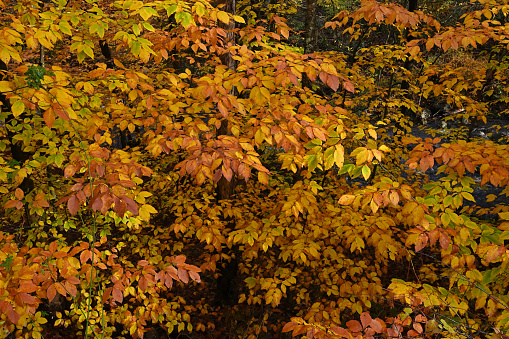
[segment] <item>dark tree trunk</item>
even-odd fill
[[[314,52],[316,48],[316,16],[317,0],[306,0],[306,12],[305,21],[304,44],[304,54],[308,54]],[[312,83],[304,72],[302,79],[302,86],[310,88]]]
[[[418,116],[411,110],[406,107],[402,107],[402,113],[416,123]],[[407,9],[411,12],[415,12],[418,7],[418,0],[409,0]],[[412,67],[413,62],[408,58],[407,58],[404,63],[403,67],[408,70]],[[410,86],[408,81],[404,80],[401,84],[401,89],[409,91]],[[409,35],[409,30],[407,29],[404,34],[407,41],[413,40]],[[412,93],[408,92],[406,96],[410,99]]]
[[[23,121],[26,115],[23,113],[16,119],[12,113],[11,109],[11,105],[5,94],[0,92],[0,101],[2,104],[1,109],[4,111],[10,112],[7,117],[5,123],[5,127],[7,131],[7,135],[11,145],[10,149],[12,159],[20,163],[20,166],[23,166],[24,162],[28,160],[33,154],[29,152],[25,152],[22,145],[13,138],[18,134],[8,127],[16,120]],[[19,187],[25,195],[34,189],[34,181],[28,176],[23,179]],[[0,80],[5,80],[7,75],[7,66],[4,62],[0,60]],[[28,208],[25,203],[24,207],[26,222],[30,223],[29,213]]]
[[[233,305],[237,304],[238,299],[236,282],[237,278],[238,264],[238,257],[240,254],[237,247],[223,249],[223,253],[227,254],[231,260],[219,266],[219,275],[216,288],[215,301],[216,305]],[[224,176],[218,182],[216,186],[216,199],[219,204],[221,200],[226,200],[231,199],[234,191],[235,179],[234,175],[229,182]],[[235,32],[234,34],[235,23],[231,20],[229,24],[223,24],[221,28],[227,30],[227,35],[225,41],[225,48],[229,44],[235,44]],[[221,60],[223,64],[232,70],[236,69],[235,61],[230,53],[226,53],[221,56]],[[224,5],[221,9],[231,14],[235,14],[235,0],[220,0],[219,3]],[[228,120],[224,119],[216,132],[217,136],[228,135]],[[235,226],[233,221],[229,218],[223,217],[223,221],[226,225],[228,232],[233,231]],[[233,88],[232,93],[236,92]]]

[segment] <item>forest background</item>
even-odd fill
[[[17,338],[386,338],[506,338],[509,331],[509,190],[508,103],[509,79],[509,5],[503,0],[460,1],[224,0],[164,0],[8,1],[0,1],[0,201],[0,338]]]

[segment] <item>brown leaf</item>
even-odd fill
[[[49,302],[52,302],[56,295],[56,290],[54,284],[51,284],[48,288],[46,292]]]
[[[123,295],[121,290],[116,287],[113,287],[112,290],[112,295],[114,300],[120,303],[122,303],[123,299]]]
[[[189,282],[189,278],[188,271],[181,268],[178,268],[178,269],[177,273],[180,280],[181,281],[185,283],[187,283]]]
[[[20,188],[16,188],[15,193],[15,195],[16,199],[21,200],[24,198],[24,193]]]
[[[79,201],[78,200],[74,194],[73,196],[71,196],[67,202],[68,208],[68,209],[73,217],[78,212],[80,205]]]

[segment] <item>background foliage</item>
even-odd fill
[[[509,239],[508,56],[507,4],[502,0],[461,1],[249,1],[165,0],[0,1],[1,132],[0,137],[0,337],[23,338],[144,338],[190,337],[235,338],[306,337],[311,338],[392,337],[501,338],[509,331],[509,254],[506,244]]]

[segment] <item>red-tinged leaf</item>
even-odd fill
[[[292,331],[295,327],[297,324],[293,322],[289,322],[285,324],[282,330],[283,333],[286,332]]]
[[[138,207],[134,200],[127,196],[123,196],[122,199],[123,202],[125,202],[128,212],[129,210],[134,216],[138,215]]]
[[[148,287],[148,283],[147,279],[143,276],[141,277],[140,278],[138,284],[140,288],[143,292],[146,291]]]
[[[337,91],[339,87],[339,80],[338,76],[333,75],[329,75],[328,78],[328,85],[332,90]]]
[[[77,277],[73,276],[68,276],[66,279],[69,283],[74,284],[79,284],[80,282],[80,281]]]
[[[144,267],[148,265],[150,263],[146,260],[139,260],[138,263],[139,266]]]
[[[177,271],[178,277],[182,282],[187,283],[189,282],[189,275],[187,270],[180,268],[179,267]]]
[[[346,324],[349,330],[350,330],[353,332],[360,332],[362,331],[362,327],[360,323],[358,321],[354,320],[351,320],[346,323]]]
[[[94,211],[98,211],[102,209],[103,206],[102,195],[98,195],[100,196],[95,196],[92,202],[91,206]]]
[[[198,267],[194,265],[190,265],[186,264],[186,269],[191,272],[191,271],[194,272],[201,272],[202,270]]]
[[[441,234],[440,232],[440,237],[439,241],[442,248],[442,249],[447,250],[450,244],[450,237],[446,234],[442,232]]]
[[[415,245],[415,251],[418,252],[424,248],[428,242],[429,238],[428,239],[428,235],[423,233],[424,234],[420,234]]]
[[[177,270],[174,266],[168,266],[166,269],[166,271],[171,278],[175,280],[180,281]]]
[[[166,286],[171,289],[173,284],[173,280],[169,274],[166,274],[164,277],[164,282],[165,286]]]
[[[83,264],[87,262],[92,256],[92,252],[89,250],[84,250],[80,255],[80,262]]]
[[[36,291],[38,290],[38,286],[36,285],[31,281],[23,281],[20,285],[17,290],[17,292],[31,293]]]
[[[391,338],[400,338],[402,337],[400,332],[395,330],[392,328],[388,328],[387,331],[387,335]]]
[[[417,322],[414,322],[412,325],[415,331],[420,334],[421,332],[422,334],[423,330],[422,325]]]
[[[58,243],[55,241],[53,241],[49,246],[49,250],[51,253],[55,253],[58,249]]]
[[[351,93],[355,93],[355,88],[353,83],[349,81],[344,81],[342,85],[345,90]]]
[[[368,312],[363,312],[360,317],[361,323],[363,328],[366,328],[371,325],[371,324],[373,320]]]
[[[352,203],[355,199],[355,195],[344,195],[339,199],[338,203],[342,205],[348,205]]]
[[[319,77],[321,81],[325,84],[327,84],[328,80],[328,76],[330,76],[325,72],[323,71],[319,73]]]
[[[15,195],[16,199],[21,200],[24,198],[24,193],[20,188],[16,188],[15,193]]]
[[[77,289],[76,285],[73,284],[68,281],[66,281],[65,280],[64,285],[67,291],[71,296],[76,297],[77,293]]]
[[[419,333],[414,330],[409,330],[407,333],[408,336],[411,337],[415,337],[420,335],[420,333]]]
[[[58,104],[54,104],[53,106],[53,110],[56,114],[59,117],[65,120],[65,121],[69,121],[70,120],[68,115],[62,107]]]
[[[370,326],[376,333],[382,333],[383,329],[383,327],[379,320],[380,319],[373,319],[373,320]]]
[[[106,288],[102,296],[102,300],[103,304],[106,304],[108,300],[111,295],[112,291],[112,287],[107,287],[109,288]]]
[[[52,108],[50,107],[44,112],[43,117],[44,120],[46,124],[49,128],[52,128],[53,125],[55,120],[55,114]]]
[[[75,166],[71,164],[71,165],[66,166],[64,170],[64,176],[65,178],[69,178],[73,176],[75,174],[76,170],[76,166]]]
[[[79,201],[78,200],[74,194],[73,196],[71,196],[67,202],[69,212],[74,216],[78,212],[80,205]]]
[[[505,247],[501,246],[503,247],[492,246],[486,253],[485,258],[486,262],[490,263],[499,258],[500,258],[501,254],[505,252]]]
[[[115,301],[119,303],[122,303],[123,299],[123,294],[121,290],[115,287],[113,287],[112,292],[112,296]]]
[[[63,296],[66,296],[67,294],[67,293],[64,287],[61,283],[56,283],[54,284],[56,291],[57,289],[57,292]]]
[[[21,315],[14,311],[15,310],[11,307],[7,312],[8,317],[9,319],[12,323],[17,324],[21,316]]]
[[[192,271],[188,271],[188,273],[192,280],[193,280],[199,283],[201,282],[201,279],[199,273]]]
[[[335,334],[341,337],[346,338],[353,338],[352,334],[346,329],[342,327],[334,326],[332,326],[331,329]]]
[[[22,301],[27,304],[32,305],[36,303],[36,299],[31,295],[26,293],[19,293],[18,295],[21,301]]]
[[[48,298],[49,302],[52,302],[56,295],[56,290],[54,284],[51,284],[48,288],[46,292],[47,298]]]
[[[9,200],[4,206],[5,209],[10,208],[17,208],[15,209],[19,210],[23,207],[23,203],[21,201],[17,200]]]

